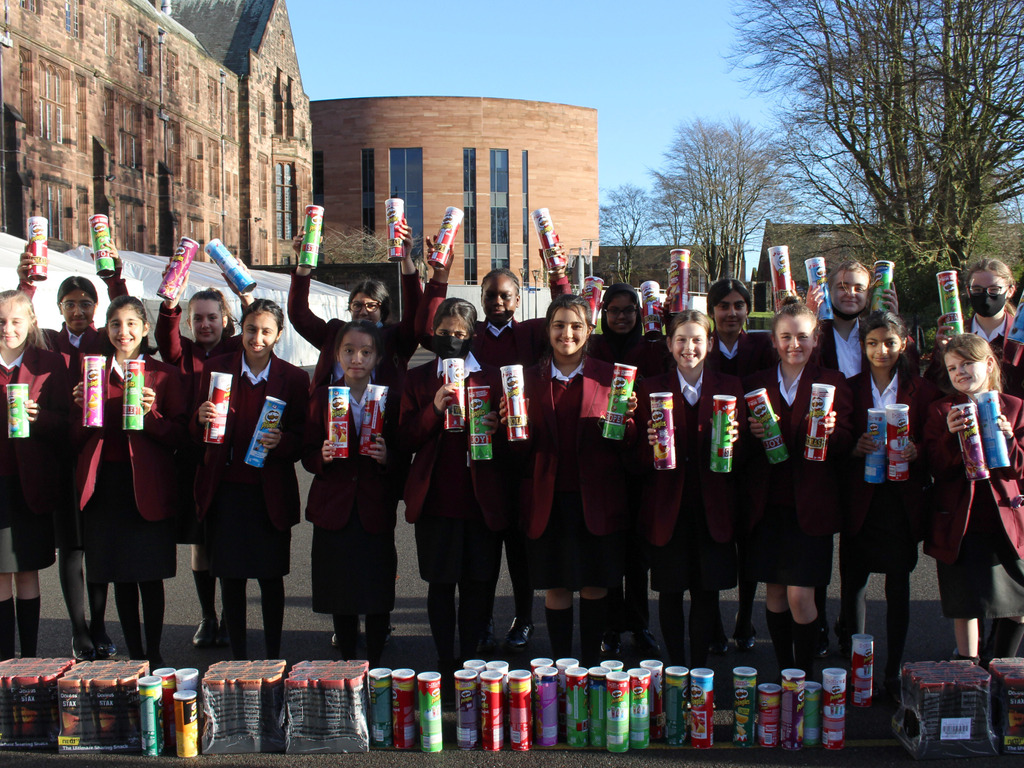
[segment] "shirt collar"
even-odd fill
[[[470,352],[465,359],[465,370],[466,374],[477,372],[481,370],[480,364],[471,352]],[[444,374],[443,360],[439,357],[437,359],[437,375],[441,378]]]
[[[718,340],[719,350],[724,357],[728,359],[734,359],[738,352],[739,338],[738,336],[731,348],[726,346],[724,342],[719,337]]]
[[[241,365],[241,373],[249,378],[250,382],[254,385],[267,381],[269,376],[269,372],[272,361],[268,362],[268,365],[258,374],[253,374],[247,363],[243,353]]]
[[[690,385],[684,378],[681,371],[677,369],[677,374],[683,396],[690,402],[690,398],[686,398],[687,393],[693,393],[695,396],[693,405],[700,398],[702,390],[703,374],[703,370],[695,385]]]
[[[1004,328],[1004,324],[997,325],[989,335],[978,323],[976,317],[972,317],[971,324],[971,332],[979,336],[988,342],[992,342],[998,338],[1002,337]]]
[[[777,377],[780,393],[788,405],[792,406],[795,399],[804,370],[801,370],[800,374],[796,377],[788,389],[785,386],[780,363],[777,369]]]
[[[499,337],[502,333],[510,328],[511,322],[505,324],[501,326],[496,326],[489,322],[486,322],[486,329],[495,337]]]
[[[81,344],[84,334],[76,335],[68,331],[68,337],[70,344],[76,348],[80,348]]]
[[[898,392],[898,375],[894,375],[891,381],[882,392],[879,392],[877,385],[873,377],[869,375],[871,383],[873,401],[877,407],[880,406],[896,404]]]
[[[9,365],[5,363],[0,358],[0,365],[4,368],[9,372],[13,371],[13,370],[21,365],[23,360],[24,355],[24,351]]]
[[[566,381],[567,382],[571,381],[576,375],[581,373],[584,366],[584,361],[581,360],[580,364],[571,372],[567,375],[562,374],[554,364],[552,360],[550,364],[551,378],[554,380]]]

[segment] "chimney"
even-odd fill
[[[161,12],[166,15],[170,16],[172,15],[171,0],[162,0]]]

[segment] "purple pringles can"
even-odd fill
[[[952,406],[953,408],[961,411],[966,417],[966,428],[958,434],[961,449],[967,478],[971,480],[983,480],[991,477],[984,455],[982,438],[979,423],[977,406],[973,401],[964,404]]]
[[[669,391],[650,394],[651,416],[653,427],[656,431],[656,443],[654,447],[654,468],[660,470],[675,469],[677,465],[676,460],[673,408],[673,394]]]
[[[538,746],[556,746],[558,736],[558,670],[554,667],[540,667],[533,671],[536,694],[534,701],[535,710],[534,715],[534,743]]]

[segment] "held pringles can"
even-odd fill
[[[267,395],[256,428],[250,442],[244,462],[248,465],[258,468],[263,467],[269,451],[261,440],[273,429],[280,429],[286,405],[284,401]]]
[[[447,407],[445,412],[444,427],[445,431],[452,431],[456,432],[465,430],[465,406],[466,402],[465,369],[465,361],[461,358],[451,358],[443,360],[444,384],[449,385],[454,384],[453,400]]]
[[[738,746],[752,746],[756,741],[755,725],[757,690],[757,671],[751,667],[741,666],[733,669],[733,704],[734,714],[733,743]]]
[[[349,421],[348,416],[350,408],[350,387],[332,386],[328,388],[328,440],[331,444],[332,452],[332,458],[349,458]]]
[[[458,749],[463,750],[473,750],[480,747],[480,732],[481,720],[479,706],[479,673],[472,669],[460,669],[454,673],[457,713],[456,732]]]
[[[805,443],[804,458],[813,461],[824,461],[827,453],[828,436],[825,430],[824,419],[832,410],[835,392],[835,387],[831,385],[814,383],[811,388],[810,405]]]
[[[1017,312],[1014,317],[1014,322],[1004,341],[1003,359],[1013,365],[1019,365],[1024,354],[1024,312]]]
[[[123,398],[122,428],[126,431],[139,431],[143,429],[144,414],[143,416],[142,393],[144,384],[145,362],[143,358],[125,361],[125,376]]]
[[[978,415],[982,437],[984,455],[989,469],[1010,467],[1005,435],[998,427],[998,418],[1001,414],[1001,410],[998,392],[989,391],[980,393],[975,398],[978,410]]]
[[[712,472],[721,473],[731,473],[733,454],[733,446],[729,430],[736,413],[736,397],[727,395],[714,395],[713,400],[713,411],[710,467]]]
[[[868,634],[853,634],[851,638],[852,655],[851,672],[853,679],[853,689],[852,706],[857,707],[870,707],[872,702],[873,674],[873,637]]]
[[[768,248],[768,255],[772,274],[774,305],[775,312],[780,311],[784,300],[789,296],[796,295],[795,285],[790,264],[788,246],[773,246]]]
[[[377,747],[393,747],[392,700],[393,696],[392,685],[392,671],[388,668],[374,668],[368,672],[369,694],[369,706],[368,721],[371,745]]]
[[[177,757],[182,758],[198,757],[198,715],[197,692],[193,690],[181,690],[173,693],[176,747]]]
[[[504,730],[503,725],[504,673],[494,670],[486,670],[480,673],[481,703],[481,743],[484,751],[501,751],[504,741]]]
[[[220,444],[224,442],[227,418],[230,402],[232,383],[232,374],[220,372],[211,372],[209,399],[213,404],[216,412],[214,419],[207,423],[204,439],[206,443],[215,444]]]
[[[654,453],[654,469],[659,470],[675,469],[677,465],[675,443],[673,405],[673,392],[662,392],[650,394],[651,420],[656,433],[656,443],[653,447]]]
[[[110,277],[114,275],[116,267],[115,256],[116,252],[114,248],[109,223],[109,218],[103,214],[94,214],[89,219],[93,254],[97,275],[101,277]]]
[[[532,217],[542,250],[545,268],[549,271],[559,268],[564,268],[567,264],[565,257],[560,254],[556,248],[560,241],[557,233],[555,233],[548,208],[540,208],[532,212]]]
[[[789,455],[767,392],[766,388],[760,388],[745,394],[745,398],[750,414],[761,423],[765,431],[762,441],[769,463],[774,464],[788,460]]]
[[[952,326],[951,335],[958,335],[964,332],[963,316],[960,304],[958,286],[958,273],[955,269],[936,273],[940,304],[940,316],[937,324]]]
[[[490,391],[490,386],[468,386],[466,390],[468,407],[470,450],[470,456],[472,460],[492,460],[492,439],[485,429],[483,418],[491,412]]]
[[[226,280],[240,293],[251,293],[258,285],[246,268],[227,248],[219,239],[215,238],[206,243],[205,251],[221,270]]]
[[[650,737],[652,741],[661,741],[665,735],[664,688],[664,664],[659,660],[644,660],[639,663],[641,668],[649,670],[651,674],[650,691]]]
[[[804,746],[820,746],[822,742],[822,712],[821,708],[822,698],[822,685],[814,681],[806,681],[805,686],[804,713]]]
[[[410,750],[415,748],[416,735],[416,679],[415,672],[411,669],[395,669],[391,674],[393,691],[392,706],[393,739],[395,748],[400,749]]]
[[[690,727],[691,745],[698,749],[708,749],[712,747],[714,742],[714,692],[713,688],[714,674],[710,668],[697,668],[690,671]]]
[[[690,251],[685,249],[674,249],[670,251],[670,258],[668,270],[669,300],[669,312],[673,314],[687,310],[689,306],[689,285]]]
[[[425,752],[442,752],[442,728],[441,703],[440,699],[441,675],[436,672],[423,672],[417,675],[418,698],[421,750]]]
[[[605,723],[607,751],[621,753],[629,750],[630,710],[629,676],[626,672],[614,671],[606,674],[607,704]]]
[[[803,728],[805,684],[806,676],[803,670],[791,668],[782,670],[780,733],[780,742],[783,748],[789,750],[798,750],[803,748]]]
[[[507,412],[507,437],[509,441],[521,441],[529,438],[527,407],[524,389],[524,375],[523,366],[518,365],[500,367]]]
[[[305,209],[305,217],[304,234],[299,253],[299,264],[313,268],[317,266],[323,227],[324,208],[316,205],[308,205]]]
[[[772,683],[763,683],[758,686],[758,718],[757,729],[759,746],[767,748],[773,748],[779,745],[782,686]]]
[[[873,267],[874,277],[874,287],[872,293],[869,312],[884,311],[887,309],[884,297],[883,292],[892,288],[894,275],[895,264],[891,261],[880,260],[875,262]]]
[[[29,236],[27,250],[31,258],[28,275],[30,281],[34,282],[46,280],[48,271],[48,219],[40,216],[33,216],[28,218],[27,225]]]
[[[607,439],[620,440],[624,439],[626,424],[626,416],[628,409],[628,402],[632,394],[637,371],[637,367],[616,363],[614,367],[607,410],[602,425],[602,436]]]
[[[630,749],[646,749],[650,743],[650,685],[651,675],[650,670],[642,668],[634,668],[629,670],[629,696],[630,700],[629,721],[629,743]]]
[[[583,298],[587,301],[590,309],[590,326],[596,326],[599,318],[602,299],[604,282],[602,278],[591,275],[584,278],[582,294]]]
[[[867,412],[867,434],[875,441],[876,449],[865,456],[865,462],[864,481],[871,484],[881,484],[885,482],[888,472],[888,429],[886,412],[885,408],[870,408]]]
[[[905,481],[909,479],[909,462],[902,456],[909,443],[910,434],[909,421],[909,405],[895,404],[885,406],[886,422],[887,466],[887,479],[891,481]]]
[[[8,423],[8,437],[12,439],[28,438],[30,434],[30,425],[27,412],[27,402],[29,398],[29,385],[25,383],[12,383],[7,385]]]
[[[665,732],[666,741],[669,746],[682,746],[685,742],[688,731],[689,681],[689,669],[682,666],[670,666],[664,669],[664,698]]]
[[[163,710],[163,692],[162,679],[156,676],[150,675],[139,678],[138,683],[139,713],[139,727],[141,740],[142,754],[149,756],[158,756],[162,754],[164,743]]]
[[[371,384],[366,387],[365,401],[360,436],[360,455],[369,455],[370,449],[378,440],[383,433],[383,426],[388,390],[387,385],[375,385]]]
[[[405,201],[400,198],[388,198],[385,202],[385,210],[388,234],[388,257],[390,261],[402,261],[405,255],[403,241],[397,232],[397,225],[405,223]]]
[[[532,674],[526,670],[513,670],[508,673],[508,695],[510,746],[514,751],[528,751],[531,747],[531,736],[532,720],[531,716],[532,702]]]
[[[543,666],[535,668],[534,673],[536,694],[534,702],[534,715],[535,741],[538,746],[553,746],[557,744],[558,730],[558,669],[553,666]]]
[[[104,414],[106,371],[106,357],[100,356],[87,355],[82,357],[83,373],[83,427],[93,427],[98,428],[104,426]]]
[[[660,287],[656,281],[645,281],[640,287],[642,320],[644,333],[654,333],[661,334],[662,330]]]
[[[575,666],[566,670],[566,741],[569,747],[585,747],[588,743],[589,726],[588,691],[589,682],[587,668]]]
[[[608,672],[603,666],[591,667],[588,671],[589,722],[590,746],[604,749],[606,745],[607,686],[606,679]]]
[[[464,217],[463,211],[455,207],[448,207],[443,217],[435,244],[435,250],[429,257],[428,262],[437,266],[442,269],[448,268],[451,262],[452,248]]]
[[[822,257],[813,257],[805,260],[805,267],[809,286],[818,286],[822,292],[821,302],[818,308],[818,320],[833,320],[833,314],[827,278],[826,260]]]
[[[824,748],[834,750],[842,749],[845,744],[845,712],[847,679],[846,670],[841,668],[825,668],[822,673],[822,740]]]
[[[192,263],[198,251],[199,246],[198,242],[183,236],[179,242],[171,259],[167,270],[157,291],[158,296],[169,301],[174,301],[178,299]]]
[[[982,480],[990,478],[990,474],[983,450],[983,446],[979,424],[978,409],[974,402],[969,402],[964,404],[951,406],[961,411],[966,418],[965,429],[958,434],[966,475],[969,480]]]

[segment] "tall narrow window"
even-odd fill
[[[261,218],[266,216],[268,212],[269,200],[269,181],[268,177],[269,173],[268,169],[269,165],[267,158],[261,155],[259,158],[259,202]]]
[[[226,111],[225,119],[226,123],[225,130],[227,136],[232,139],[236,139],[236,117],[235,94],[233,90],[228,89],[226,92]]]
[[[261,93],[258,96],[257,105],[258,103],[258,115],[257,117],[258,133],[260,137],[264,137],[266,134],[266,102],[265,95]]]
[[[63,186],[46,181],[43,185],[43,199],[45,214],[49,222],[50,230],[48,236],[56,240],[64,240],[65,206],[70,200],[70,190],[67,191],[67,197]]]
[[[166,84],[169,92],[173,93],[177,92],[179,85],[179,59],[177,53],[170,53],[167,57],[167,69]]]
[[[181,182],[182,164],[181,146],[182,136],[180,130],[180,124],[172,121],[167,124],[167,131],[166,138],[170,160],[171,172],[176,181]]]
[[[121,25],[120,17],[113,14],[108,13],[105,18],[105,52],[107,56],[113,57],[118,55],[120,47]]]
[[[148,76],[152,76],[152,41],[150,37],[141,32],[138,34],[137,47],[137,71]]]
[[[38,13],[38,4],[39,0],[20,0],[20,8],[36,13]]]
[[[491,221],[491,268],[509,268],[509,245],[508,150],[490,149],[490,189]]]
[[[522,231],[523,253],[522,273],[524,283],[528,283],[528,277],[530,270],[529,258],[530,254],[529,239],[529,234],[532,227],[531,225],[529,201],[528,156],[528,151],[523,149],[521,158],[522,166]]]
[[[463,199],[464,219],[463,224],[464,246],[464,279],[467,284],[474,284],[478,281],[477,264],[477,216],[476,153],[476,148],[463,148],[463,182],[464,195]]]
[[[375,232],[375,185],[374,162],[374,150],[363,148],[361,152],[361,224],[364,232],[371,234]]]
[[[82,0],[65,0],[64,5],[64,24],[66,33],[76,39],[80,37],[80,17]]]
[[[286,86],[284,95],[285,117],[285,133],[290,138],[295,137],[295,129],[294,108],[292,99],[293,91],[293,82],[291,77],[287,77]]]
[[[294,237],[296,216],[295,199],[295,176],[294,165],[289,163],[277,163],[275,167],[275,197],[276,235],[279,240],[290,240]]]
[[[87,88],[85,76],[80,75],[76,75],[76,110],[77,124],[76,141],[79,151],[84,152],[88,151],[87,96]]]
[[[198,67],[194,65],[190,65],[190,86],[192,102],[197,106],[200,104],[200,77]]]
[[[422,148],[391,148],[389,155],[391,197],[402,198],[405,203],[406,219],[411,230],[414,244],[412,256],[416,258],[422,255],[423,215]]]
[[[39,137],[57,143],[63,143],[64,135],[64,123],[66,100],[66,90],[63,75],[60,70],[52,65],[44,64],[42,68],[42,91],[39,103]]]
[[[34,102],[33,97],[33,78],[32,57],[30,52],[21,49],[19,53],[20,67],[20,111],[26,123],[26,130],[31,133],[33,129]]]
[[[209,195],[217,198],[220,194],[220,185],[219,181],[220,177],[219,151],[217,141],[212,139],[208,141],[207,152],[208,171],[209,181]]]
[[[275,80],[273,97],[274,99],[274,134],[281,135],[284,133],[284,110],[283,73],[279,68]]]
[[[119,162],[122,166],[142,169],[142,156],[140,136],[141,126],[140,111],[138,106],[123,100],[120,104],[119,143]]]

